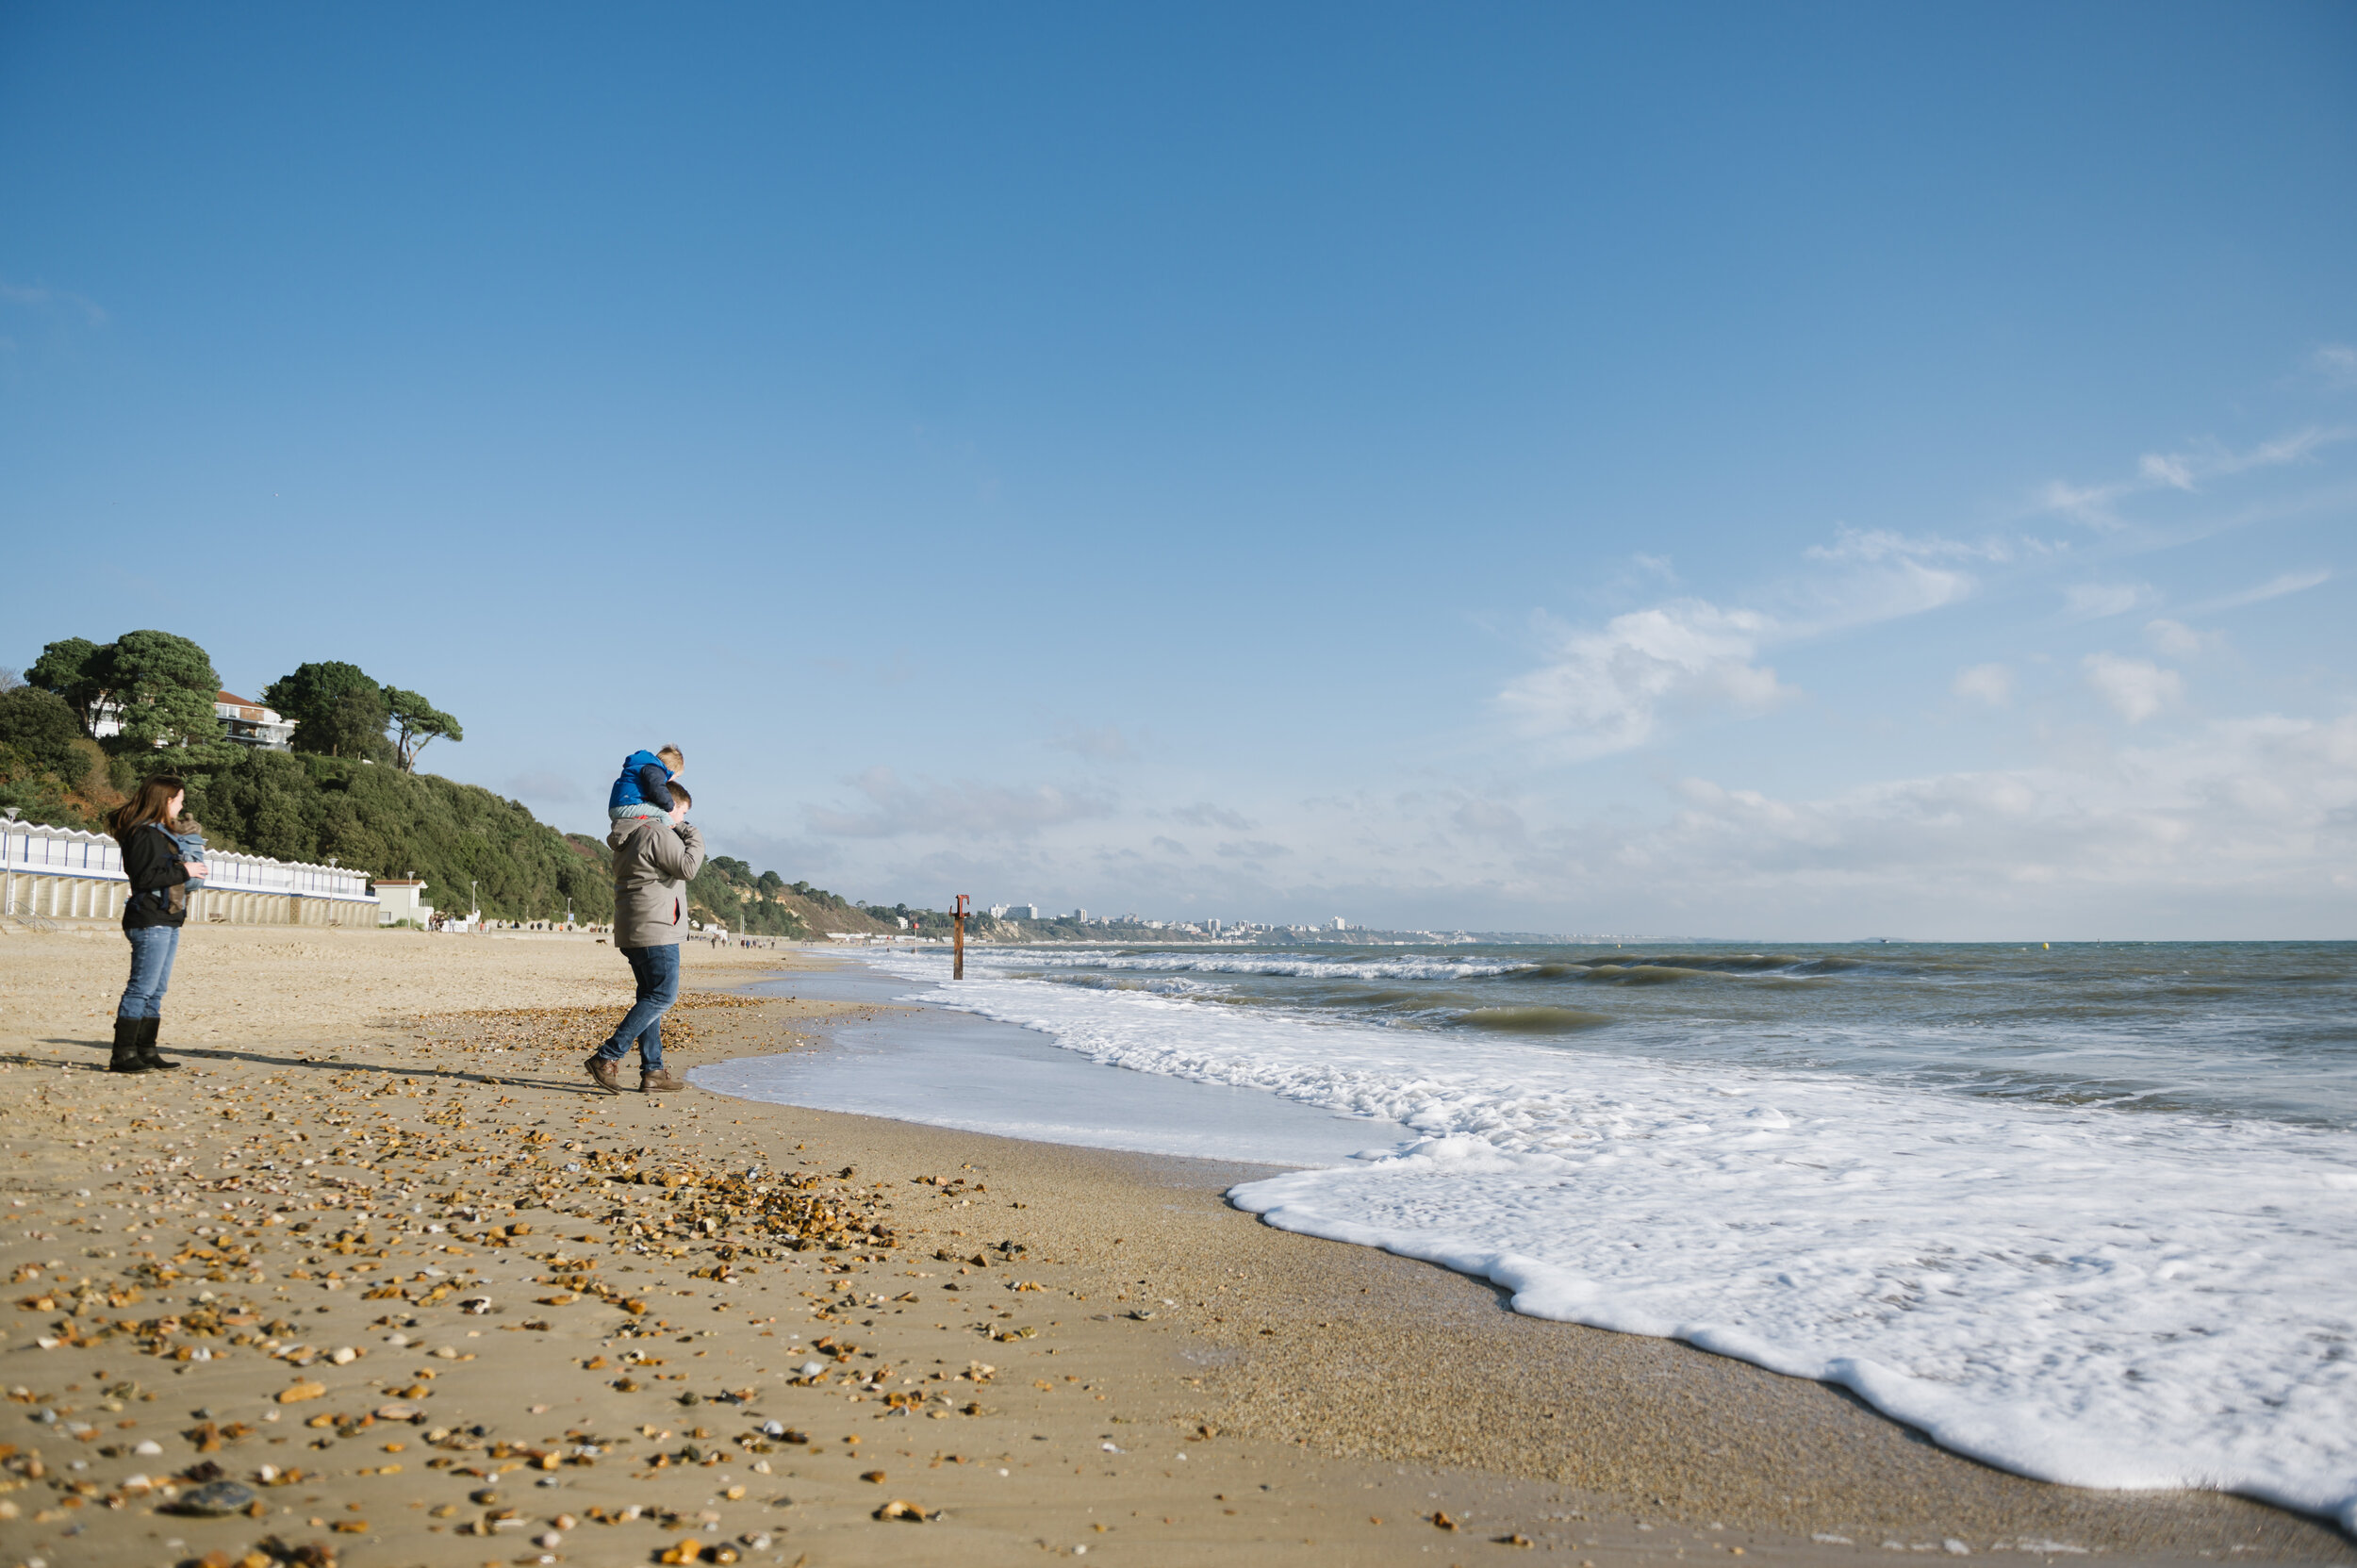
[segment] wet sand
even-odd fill
[[[1898,1549],[2135,1560],[2357,1560],[2349,1542],[2321,1524],[2215,1494],[2097,1494],[2032,1483],[1944,1453],[1837,1392],[1672,1344],[1514,1317],[1491,1287],[1423,1264],[1269,1230],[1218,1197],[1259,1167],[1069,1148],[687,1093],[604,1096],[578,1064],[629,998],[618,957],[586,939],[211,929],[188,933],[166,1011],[173,1074],[106,1075],[105,1037],[125,950],[112,931],[0,937],[0,1263],[12,1281],[0,1320],[0,1560],[22,1564],[338,1561],[357,1565],[684,1560],[821,1564],[1032,1561],[1045,1552],[1122,1563],[1469,1563],[1524,1552],[1570,1564],[1723,1557],[1843,1563]],[[828,955],[691,947],[672,1066],[818,1045],[831,1022],[875,1007],[714,995]]]

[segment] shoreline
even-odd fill
[[[318,1542],[352,1563],[511,1561],[552,1530],[551,1560],[650,1561],[689,1534],[747,1562],[1031,1561],[1044,1550],[1116,1561],[1469,1562],[1518,1536],[1555,1561],[1634,1561],[1708,1552],[1830,1564],[1899,1545],[2170,1560],[2357,1561],[2357,1547],[2325,1524],[2223,1494],[2089,1493],[2026,1480],[1947,1453],[1840,1393],[1683,1345],[1513,1315],[1488,1284],[1381,1252],[1274,1230],[1220,1196],[1260,1167],[1037,1143],[712,1094],[599,1096],[580,1074],[575,1034],[628,996],[610,949],[484,942],[457,959],[424,937],[246,930],[188,944],[164,1039],[180,1073],[107,1076],[99,1026],[120,982],[120,938],[0,938],[1,1065],[22,1108],[0,1143],[13,1227],[0,1247],[16,1285],[0,1341],[0,1381],[49,1399],[8,1405],[11,1560],[168,1560]],[[816,1046],[838,1019],[877,1017],[875,1005],[703,998],[841,960],[822,950],[692,949],[674,1067]],[[157,1512],[157,1481],[199,1461],[208,1421],[217,1462],[268,1511],[207,1520]],[[799,1251],[760,1227],[751,1169],[830,1215]],[[297,1496],[252,1478],[293,1453],[319,1467]],[[198,1332],[206,1291],[256,1320]],[[297,1368],[281,1360],[296,1340],[355,1356]],[[895,1500],[947,1515],[924,1526],[872,1516]],[[824,1339],[823,1380],[784,1381]],[[291,1422],[332,1405],[328,1444]],[[145,1301],[107,1306],[142,1266]],[[318,1403],[275,1401],[306,1380],[324,1385]]]
[[[1755,1528],[1789,1549],[1825,1546],[1816,1535],[1847,1533],[1860,1548],[1898,1540],[1911,1550],[1964,1539],[1972,1549],[2021,1549],[2024,1539],[2102,1550],[2250,1555],[2256,1543],[2217,1537],[2258,1514],[2318,1531],[2323,1561],[2357,1554],[2330,1520],[2220,1492],[2083,1490],[2030,1478],[1951,1451],[1838,1385],[1788,1377],[1686,1344],[1516,1314],[1492,1282],[1404,1256],[1278,1230],[1224,1201],[1227,1187],[1289,1167],[1105,1151],[1108,1159],[1149,1161],[1164,1171],[1193,1169],[1244,1230],[1222,1238],[1225,1246],[1267,1254],[1266,1268],[1318,1279],[1324,1290],[1294,1289],[1294,1313],[1329,1321],[1343,1343],[1309,1348],[1325,1399],[1243,1380],[1229,1390],[1228,1418],[1244,1428],[1360,1458],[1453,1464],[1583,1490],[1594,1507]],[[1357,1309],[1354,1296],[1393,1292],[1406,1324]],[[1658,1411],[1633,1424],[1619,1413],[1644,1404],[1667,1405],[1688,1428],[1658,1431]],[[1378,1402],[1348,1397],[1353,1381],[1371,1378],[1392,1392]],[[1403,1404],[1414,1407],[1416,1435],[1385,1431]],[[1195,1328],[1232,1345],[1244,1337],[1197,1323]],[[1706,1461],[1740,1456],[1743,1474]],[[1572,1426],[1596,1435],[1565,1443]],[[1449,1371],[1434,1368],[1445,1344]],[[1251,1245],[1272,1235],[1292,1245]]]

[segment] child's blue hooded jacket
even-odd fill
[[[610,794],[609,810],[649,804],[668,814],[675,803],[667,785],[673,774],[654,753],[643,750],[632,753],[626,760]]]

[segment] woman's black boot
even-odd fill
[[[160,1027],[160,1018],[150,1017],[140,1021],[142,1027],[138,1042],[139,1058],[144,1069],[153,1070],[178,1068],[182,1064],[162,1057],[158,1052],[157,1041]]]
[[[123,1073],[146,1071],[150,1068],[140,1049],[146,1027],[152,1020],[116,1016],[109,1071]]]

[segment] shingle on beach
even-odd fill
[[[0,1314],[0,1557],[67,1563],[1030,1562],[1046,1554],[1142,1563],[1467,1561],[1524,1550],[1573,1563],[1711,1556],[1837,1562],[1885,1550],[2357,1561],[2349,1542],[2316,1524],[2229,1497],[2077,1493],[2002,1475],[1940,1451],[1838,1394],[1673,1345],[1513,1317],[1487,1286],[1389,1256],[1270,1230],[1218,1197],[1255,1168],[1056,1147],[706,1095],[602,1095],[578,1065],[630,997],[620,961],[589,940],[192,930],[164,1044],[184,1069],[126,1079],[101,1072],[121,942],[110,930],[0,936],[6,1308]],[[725,992],[824,959],[691,946],[689,992],[666,1030],[678,1065],[822,1045],[830,1020],[876,1009]]]

